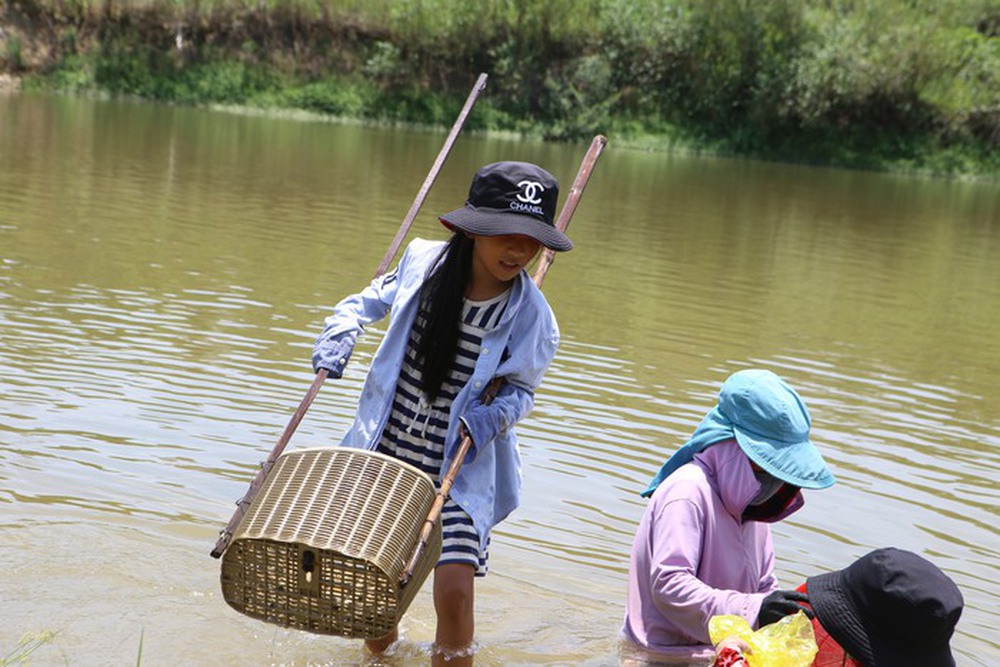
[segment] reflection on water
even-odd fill
[[[140,644],[145,661],[197,664],[366,664],[360,643],[288,631],[240,616],[220,598],[217,562],[207,556],[216,534],[310,383],[309,356],[312,339],[333,302],[367,282],[441,145],[440,134],[367,129],[138,104],[24,96],[0,98],[0,530],[7,631],[0,634],[0,654],[28,630],[60,631],[38,660],[100,665],[133,662]],[[929,181],[871,174],[617,151],[611,141],[569,231],[577,249],[559,257],[544,285],[563,329],[564,342],[522,432],[525,503],[494,534],[490,575],[477,584],[479,664],[616,664],[629,545],[644,504],[637,494],[665,457],[690,434],[730,372],[747,366],[766,366],[786,377],[811,406],[815,439],[838,477],[836,487],[807,495],[806,509],[775,528],[779,576],[785,586],[846,563],[876,547],[892,545],[923,553],[957,580],[968,604],[954,642],[961,664],[989,664],[997,660],[1000,428],[995,379],[1000,366],[1000,192],[996,185]],[[540,161],[569,184],[585,148],[466,136],[458,142],[415,226],[414,235],[442,237],[433,215],[462,201],[473,169],[495,159]],[[347,426],[381,328],[375,327],[362,340],[344,379],[327,383],[291,445],[330,444]],[[423,590],[403,623],[404,640],[386,664],[423,664],[435,624],[428,592]]]

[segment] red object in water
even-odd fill
[[[744,657],[740,651],[729,647],[721,649],[713,664],[713,667],[748,667]]]

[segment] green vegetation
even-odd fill
[[[29,657],[41,647],[53,641],[57,633],[49,630],[25,633],[14,647],[5,655],[0,656],[0,667],[12,667],[29,664]],[[144,627],[140,634],[136,666],[141,667],[144,632]]]
[[[32,632],[26,633],[19,641],[6,655],[0,656],[0,667],[12,667],[15,665],[24,665],[28,663],[28,659],[32,653],[42,646],[50,642],[55,637],[55,633],[51,631],[43,631],[38,633]]]
[[[188,104],[214,103],[299,109],[369,121],[450,125],[478,72],[491,74],[488,91],[470,119],[470,127],[518,132],[555,140],[587,140],[596,132],[606,133],[617,145],[706,151],[795,162],[958,175],[1000,175],[1000,0],[445,0],[150,0],[7,0],[0,24],[9,30],[0,57],[8,71],[29,71],[28,84],[62,90],[94,90]],[[34,67],[28,62],[29,44],[46,54]]]

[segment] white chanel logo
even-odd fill
[[[535,181],[524,180],[518,183],[518,187],[523,189],[523,194],[518,194],[517,199],[523,202],[533,204],[539,204],[541,201],[540,194],[546,189],[539,182]]]

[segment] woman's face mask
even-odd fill
[[[743,521],[755,521],[772,522],[778,520],[778,518],[800,492],[799,487],[784,482],[768,473],[755,469],[754,474],[761,486],[744,511],[742,517]]]
[[[784,483],[783,481],[762,470],[755,470],[754,474],[761,486],[758,492],[750,501],[749,506],[758,506],[763,504],[773,497],[780,489]]]

